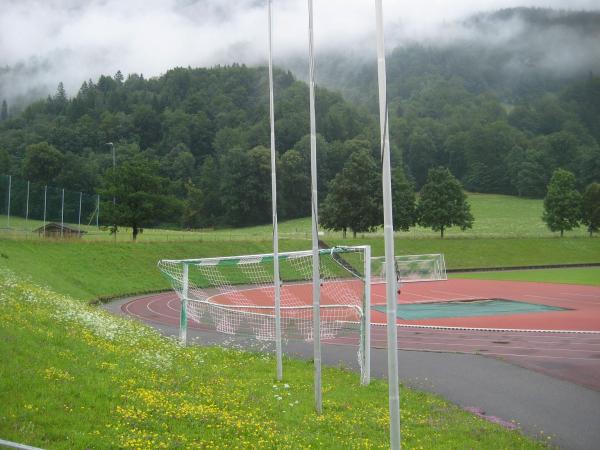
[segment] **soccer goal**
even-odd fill
[[[422,255],[404,255],[395,257],[395,266],[397,279],[402,282],[417,282],[447,280],[446,266],[443,254],[424,254]],[[373,282],[385,282],[385,257],[374,257],[372,260],[372,266]]]
[[[260,341],[275,341],[276,323],[274,269],[274,254],[269,254],[178,260],[161,260],[158,264],[159,269],[168,277],[181,300],[180,337],[182,343],[186,343],[188,321],[226,334],[250,336]],[[368,382],[370,375],[370,285],[371,279],[370,246],[338,247],[319,250],[320,290],[320,337],[325,340],[348,335],[359,336],[358,358],[363,382]],[[280,323],[282,339],[312,341],[315,331],[313,327],[312,284],[313,253],[309,251],[281,252],[278,256],[280,279]]]

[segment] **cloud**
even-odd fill
[[[174,66],[207,66],[237,62],[257,64],[266,62],[267,30],[266,0],[0,0],[0,97],[14,98],[29,93],[53,92],[59,81],[64,81],[68,94],[73,95],[84,80],[120,70],[124,73],[142,73],[146,76],[158,76]],[[443,43],[463,36],[465,30],[455,25],[457,21],[482,9],[482,2],[474,0],[425,0],[409,2],[384,1],[387,46],[391,47],[412,40]],[[337,51],[341,52],[374,53],[374,17],[373,2],[366,0],[315,0],[315,44],[319,52]],[[305,0],[274,0],[274,55],[276,63],[294,55],[305,55],[307,46],[307,9]],[[574,9],[598,9],[597,0],[494,0],[483,3],[487,10],[517,6],[537,6]]]

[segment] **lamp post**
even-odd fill
[[[105,144],[111,147],[112,154],[113,168],[113,177],[114,177],[116,169],[116,158],[115,147],[113,142],[108,142]],[[114,223],[113,233],[115,242],[116,242],[117,225],[118,224]],[[115,214],[116,198],[116,197],[113,193],[113,214]]]

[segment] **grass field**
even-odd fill
[[[182,348],[146,327],[87,306],[84,301],[170,288],[155,266],[159,259],[271,253],[271,227],[264,226],[244,229],[197,232],[146,230],[138,243],[125,242],[130,236],[120,232],[117,244],[105,233],[75,241],[0,238],[0,401],[0,437],[46,448],[286,448],[387,448],[387,385],[381,380],[366,388],[358,388],[358,375],[337,369],[324,370],[325,414],[319,417],[312,412],[312,364],[299,361],[285,361],[285,384],[273,382],[274,360],[268,355],[215,348]],[[541,202],[508,197],[470,195],[477,222],[471,232],[450,231],[448,239],[441,240],[431,231],[418,229],[396,235],[397,254],[444,253],[449,268],[457,268],[600,262],[600,239],[588,239],[583,232],[569,233],[567,238],[554,238],[541,223]],[[404,448],[543,448],[543,444],[483,421],[434,396],[402,388],[402,433]],[[458,276],[586,283],[599,277],[597,269],[463,274]],[[309,218],[282,223],[281,251],[310,249]],[[383,238],[378,232],[345,241],[338,232],[322,236],[330,245],[372,244],[374,255],[383,255]]]
[[[524,281],[556,283],[577,284],[600,286],[600,267],[593,267],[591,268],[566,268],[554,269],[532,270],[510,271],[486,272],[450,274],[450,278],[461,278],[491,280]]]
[[[369,387],[358,387],[358,375],[339,369],[328,368],[323,371],[324,413],[318,416],[313,411],[312,365],[308,362],[285,360],[285,383],[274,381],[274,359],[267,355],[218,348],[182,347],[151,329],[132,321],[119,318],[32,284],[4,269],[0,269],[0,398],[0,436],[5,439],[51,449],[91,448],[98,449],[126,448],[146,449],[169,448],[243,449],[260,448],[341,448],[363,449],[388,448],[388,425],[387,384],[377,379]],[[402,388],[401,413],[403,447],[419,449],[505,448],[518,449],[543,448],[543,444],[480,419],[433,395]]]
[[[446,239],[461,238],[483,238],[548,237],[557,236],[557,233],[551,233],[541,219],[543,208],[542,200],[520,198],[511,196],[488,194],[476,194],[472,193],[468,196],[475,219],[473,228],[464,232],[454,228],[448,229],[446,233]],[[227,229],[191,231],[156,229],[145,229],[138,239],[143,242],[151,241],[232,240],[260,240],[269,239],[272,234],[271,224],[239,229]],[[311,218],[304,218],[279,223],[280,236],[285,239],[310,239],[311,227]],[[26,232],[42,226],[43,222],[30,220],[26,223],[24,219],[12,216],[10,223],[12,230],[2,230],[2,234],[7,237],[37,239],[37,235]],[[436,238],[440,234],[420,227],[416,227],[407,232],[397,232],[398,238]],[[83,240],[113,240],[108,231],[100,231],[94,227],[84,226],[83,229],[88,232]],[[116,237],[120,241],[131,240],[131,230],[123,227]],[[566,233],[567,237],[587,236],[584,227]],[[341,233],[324,231],[324,239],[341,239]],[[0,215],[0,229],[6,228],[7,217]],[[360,234],[365,237],[382,235],[381,231],[373,233]]]
[[[28,276],[37,283],[48,286],[55,291],[88,301],[101,297],[114,297],[169,288],[169,284],[156,268],[159,259],[174,259],[264,253],[271,253],[271,241],[214,241],[129,243],[49,241],[40,240],[26,241],[8,239],[0,240],[0,266]],[[600,262],[600,239],[578,238],[556,238],[530,239],[434,239],[396,239],[396,253],[404,254],[444,253],[449,268],[487,267]],[[370,244],[373,248],[373,255],[383,255],[383,241],[381,237],[366,239],[329,241],[330,244]],[[310,242],[303,240],[281,240],[281,251],[310,249]]]

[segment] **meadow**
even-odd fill
[[[56,292],[87,301],[169,289],[169,283],[160,273],[156,266],[159,259],[176,259],[266,253],[272,252],[272,243],[268,240],[241,240],[173,242],[86,242],[51,240],[28,240],[0,239],[0,266],[28,276],[32,281],[49,287]],[[578,238],[525,238],[521,239],[396,239],[396,253],[404,254],[444,253],[448,268],[457,269],[465,268],[540,265],[545,264],[600,263],[600,239]],[[384,255],[382,236],[362,239],[328,240],[329,245],[357,245],[368,244],[372,246],[374,256]],[[281,240],[280,251],[305,250],[310,249],[310,240]]]
[[[377,379],[368,387],[359,387],[359,375],[337,368],[325,368],[323,373],[324,413],[318,416],[313,410],[312,363],[284,359],[285,382],[274,381],[274,359],[269,355],[222,348],[182,347],[137,322],[114,316],[96,308],[38,286],[6,269],[0,269],[0,393],[3,406],[0,412],[0,436],[5,439],[51,449],[94,448],[156,449],[163,448],[249,449],[254,448],[340,448],[367,449],[388,448],[388,423],[387,384]],[[523,449],[544,448],[544,444],[476,417],[434,395],[416,391],[402,386],[401,410],[403,448],[420,449],[500,448]]]
[[[336,367],[324,369],[324,415],[318,416],[312,410],[312,363],[285,359],[285,382],[274,381],[274,360],[270,354],[247,352],[229,348],[183,347],[138,322],[111,316],[88,302],[109,298],[169,289],[169,283],[155,267],[159,259],[270,253],[272,244],[270,225],[237,230],[220,230],[207,232],[146,230],[135,244],[122,232],[115,243],[108,233],[91,234],[80,240],[40,239],[30,233],[9,231],[0,234],[0,394],[0,437],[46,448],[388,448],[387,384],[377,379],[370,386],[358,388],[359,375]],[[581,230],[560,239],[540,226],[541,202],[498,196],[469,196],[477,219],[474,229],[464,232],[452,230],[444,240],[428,229],[395,234],[397,254],[444,253],[449,269],[600,262],[600,239],[587,237]],[[402,387],[401,406],[403,447],[408,448],[544,448],[546,442],[536,441],[482,420],[436,396]],[[543,271],[467,273],[456,276],[502,279],[530,279],[584,283],[598,278],[598,268]],[[309,218],[281,223],[281,251],[310,249]],[[341,233],[326,233],[320,237],[332,245],[371,244],[374,255],[383,255],[383,239],[381,233],[369,233],[354,239],[342,239]],[[11,218],[11,224],[17,228],[19,219]]]
[[[447,229],[444,239],[469,238],[512,238],[555,237],[559,234],[549,231],[542,219],[543,201],[539,199],[528,199],[502,195],[469,193],[468,198],[475,220],[473,228],[465,231],[455,228]],[[273,227],[269,224],[254,227],[193,230],[160,229],[146,228],[138,237],[139,242],[160,241],[186,241],[263,240],[270,239]],[[35,220],[26,221],[19,217],[10,217],[10,229],[7,229],[7,217],[0,214],[0,232],[2,236],[20,239],[38,239],[37,234],[30,232],[43,225],[43,221]],[[279,223],[279,231],[282,239],[311,239],[311,219],[308,217]],[[420,227],[415,227],[407,232],[396,232],[398,239],[430,239],[439,238],[439,233]],[[106,228],[84,225],[81,228],[88,233],[82,239],[88,241],[109,241],[114,240]],[[116,238],[120,242],[131,241],[131,230],[122,226]],[[343,233],[321,230],[323,240],[341,239]],[[584,226],[566,233],[566,237],[586,237],[587,233]],[[365,238],[382,236],[382,231],[378,230],[372,233],[360,233],[358,237]]]
[[[544,269],[513,271],[513,270],[489,272],[463,273],[449,275],[452,278],[461,278],[491,280],[518,281],[543,282],[550,283],[577,284],[591,285],[600,286],[600,267],[587,267],[583,268],[568,268]]]

